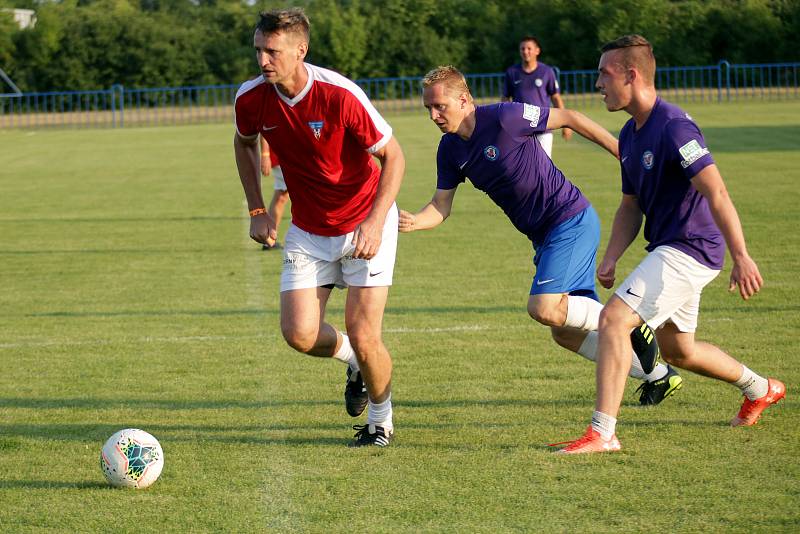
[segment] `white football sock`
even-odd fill
[[[336,359],[348,364],[353,371],[359,370],[359,367],[355,353],[349,341],[349,337],[342,332],[341,334],[342,340],[341,346],[339,348],[333,356]]]
[[[738,387],[747,398],[752,401],[764,396],[768,393],[768,381],[766,378],[762,377],[743,365],[743,369],[742,376],[735,382],[733,384]]]
[[[632,364],[629,372],[629,376],[636,379],[650,381],[659,379],[666,375],[668,371],[666,366],[660,363],[656,365],[653,371],[648,375],[644,373],[638,358],[632,350]],[[597,355],[598,333],[596,332],[589,332],[578,350],[578,354],[591,361],[596,361]]]
[[[388,431],[393,429],[392,415],[393,415],[391,399],[391,392],[384,401],[380,403],[375,403],[370,399],[368,403],[368,409],[367,424],[374,424],[382,427]]]
[[[568,295],[568,302],[567,316],[564,326],[576,328],[588,331],[593,331],[597,330],[599,323],[599,316],[602,309],[603,305],[595,300],[587,297]]]
[[[591,421],[591,427],[596,431],[601,434],[604,440],[609,440],[614,436],[617,419],[604,413],[594,410]]]

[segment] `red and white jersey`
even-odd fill
[[[338,73],[305,63],[309,81],[296,97],[289,99],[261,77],[245,82],[237,92],[235,104],[235,121],[238,135],[248,138],[261,134],[280,156],[281,166],[292,202],[292,223],[305,231],[322,236],[339,236],[354,230],[371,211],[381,171],[371,155],[391,140],[392,129],[356,84]]]

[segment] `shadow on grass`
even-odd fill
[[[69,482],[41,480],[0,480],[0,490],[5,489],[97,489],[113,491],[116,490],[108,484],[101,482],[89,481]]]

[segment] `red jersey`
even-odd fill
[[[236,93],[235,116],[237,134],[249,139],[259,134],[280,154],[280,163],[292,202],[292,223],[305,231],[324,236],[339,236],[354,230],[369,214],[376,194],[380,171],[371,154],[381,149],[391,139],[392,129],[356,84],[335,72],[305,63],[309,81],[296,97],[289,99],[261,77],[245,82]]]

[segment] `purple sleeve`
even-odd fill
[[[545,132],[549,115],[550,108],[521,103],[513,102],[500,104],[498,108],[499,121],[503,130],[513,137],[528,137],[540,133]]]
[[[505,73],[504,82],[502,88],[502,97],[510,97],[512,94],[512,87],[513,83],[511,75],[511,70],[507,69]]]
[[[666,126],[664,140],[665,158],[678,163],[682,169],[687,179],[691,179],[706,167],[714,163],[701,132],[693,121],[686,119],[672,119]]]
[[[622,193],[628,195],[637,195],[637,194],[627,174],[624,164],[620,163],[622,184]]]
[[[547,94],[551,96],[560,92],[559,86],[556,77],[555,70],[551,68],[550,71],[550,75],[547,82],[546,88]]]
[[[447,155],[447,144],[446,139],[444,136],[440,141],[437,153],[437,189],[447,190],[454,189],[460,184],[464,182],[465,178],[457,167]]]

